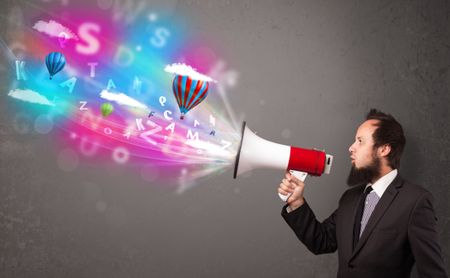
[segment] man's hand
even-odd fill
[[[292,211],[303,205],[305,201],[303,197],[304,189],[305,184],[287,171],[285,175],[285,177],[281,182],[279,186],[278,191],[280,194],[287,195],[291,192],[291,196],[287,199],[287,203]]]

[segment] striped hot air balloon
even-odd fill
[[[62,53],[58,52],[50,52],[46,57],[45,62],[50,75],[50,80],[57,73],[63,69],[66,63],[66,61],[65,57]]]
[[[185,114],[190,110],[202,102],[206,98],[208,91],[209,85],[207,81],[199,80],[192,79],[191,77],[182,75],[176,75],[173,81],[173,92],[177,101],[181,114],[180,119],[184,119]]]

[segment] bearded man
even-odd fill
[[[420,277],[441,278],[447,277],[438,239],[437,220],[434,213],[432,196],[430,192],[403,179],[398,172],[401,156],[406,142],[402,126],[391,116],[373,108],[357,130],[354,143],[349,147],[350,157],[352,165],[347,181],[350,188],[340,198],[338,207],[324,222],[319,222],[303,196],[305,184],[287,172],[277,191],[284,195],[291,194],[282,210],[282,216],[295,233],[299,240],[314,254],[332,253],[337,250],[339,259],[338,278],[380,278],[397,278],[410,277],[412,267],[415,263]]]

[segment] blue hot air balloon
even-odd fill
[[[50,80],[57,73],[63,69],[66,63],[66,61],[65,57],[62,53],[58,52],[50,52],[46,57],[45,62],[50,75]]]
[[[190,110],[196,106],[200,103],[207,97],[209,85],[207,81],[199,80],[195,80],[188,76],[176,75],[173,81],[173,92],[177,101],[181,114],[180,119],[184,119],[184,115]]]

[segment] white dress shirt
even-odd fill
[[[369,183],[366,185],[366,189],[368,186],[372,186],[373,189],[380,199],[387,188],[392,182],[396,177],[398,173],[397,169],[395,169],[390,172],[379,179],[373,184]]]

